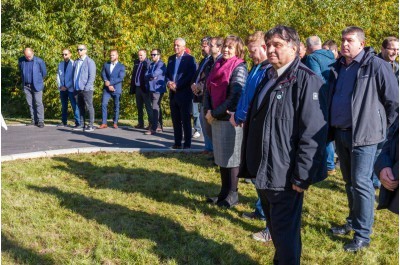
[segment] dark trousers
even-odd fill
[[[151,93],[152,107],[153,112],[152,116],[153,118],[151,124],[152,124],[152,128],[150,128],[154,131],[156,131],[157,127],[160,126],[162,127],[163,125],[162,114],[161,103],[164,93]]]
[[[44,122],[44,108],[42,100],[43,91],[35,91],[31,85],[31,87],[25,86],[24,87],[24,92],[26,96],[26,100],[29,107],[31,118],[32,121],[36,123],[40,122]]]
[[[74,92],[64,91],[60,91],[60,98],[62,110],[62,115],[61,119],[63,124],[67,124],[68,116],[68,100],[71,104],[71,105],[74,115],[75,123],[76,127],[80,125],[80,113],[74,96]]]
[[[152,117],[153,111],[151,106],[151,102],[150,93],[144,93],[140,87],[136,86],[135,91],[136,103],[138,111],[138,124],[142,126],[144,126],[144,121],[143,116],[144,118],[143,106],[145,107],[148,118],[149,125],[151,122],[152,124]]]
[[[273,262],[275,264],[284,264],[286,265],[293,264],[300,265],[301,250],[302,248],[300,231],[301,223],[301,217],[304,193],[300,193],[293,190],[285,191],[274,191],[261,189],[257,189],[266,219],[268,228],[270,232],[275,249],[276,249]]]
[[[94,117],[93,96],[93,90],[84,91],[80,90],[81,91],[75,91],[75,95],[78,106],[80,113],[80,124],[81,126],[85,126],[85,121],[86,107],[89,113],[89,126],[93,126],[94,122]]]
[[[170,102],[171,116],[173,124],[175,145],[180,146],[182,145],[182,139],[184,133],[184,147],[190,148],[191,144],[191,136],[192,138],[191,130],[192,132],[191,125],[191,119],[190,115],[191,111],[191,100],[181,101],[177,101],[173,98],[170,98]]]
[[[103,90],[102,101],[102,124],[107,124],[107,109],[110,98],[113,98],[114,104],[114,110],[113,123],[116,124],[117,124],[119,119],[120,101],[121,94],[112,94],[107,91]]]

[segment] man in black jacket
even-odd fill
[[[266,71],[265,77],[258,86],[248,112],[244,133],[242,149],[242,160],[240,176],[247,176],[256,177],[256,186],[262,205],[275,248],[274,264],[300,264],[301,246],[300,226],[304,191],[319,178],[326,178],[326,156],[325,151],[327,132],[327,111],[326,98],[321,90],[323,83],[321,79],[300,62],[299,52],[300,42],[297,32],[292,28],[284,26],[277,26],[267,32],[265,38],[268,60],[272,67]]]
[[[352,26],[342,30],[342,39],[341,52],[343,56],[335,64],[331,70],[329,81],[329,110],[330,140],[335,140],[336,146],[346,190],[348,200],[349,212],[345,225],[330,228],[335,235],[347,234],[354,230],[354,236],[352,242],[343,246],[346,251],[355,252],[369,246],[374,216],[374,203],[375,193],[371,177],[373,169],[374,160],[378,144],[385,140],[387,128],[393,123],[397,116],[398,100],[398,85],[394,74],[389,64],[374,55],[372,48],[365,48],[365,35],[363,29]]]
[[[149,123],[148,130],[151,126],[150,125],[152,121],[152,115],[153,111],[152,109],[151,102],[150,93],[146,87],[146,83],[144,77],[151,62],[146,56],[146,50],[142,49],[138,51],[138,59],[134,61],[134,65],[131,78],[130,94],[135,94],[137,108],[138,110],[138,123],[134,128],[144,129],[143,108],[144,104],[147,114]]]

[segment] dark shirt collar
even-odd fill
[[[362,60],[365,54],[365,52],[363,48],[360,53],[354,58],[350,64],[353,64],[355,62],[360,63]],[[340,61],[341,63],[342,64],[346,66],[346,64],[345,57],[343,56]]]

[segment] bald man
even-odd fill
[[[24,56],[18,59],[18,65],[21,73],[22,87],[26,96],[26,100],[28,104],[30,110],[31,118],[31,122],[27,125],[35,125],[40,128],[44,128],[44,108],[42,100],[43,91],[44,87],[44,79],[47,74],[46,67],[44,62],[41,58],[34,56],[34,51],[28,47],[23,50]]]

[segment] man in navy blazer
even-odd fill
[[[193,94],[191,90],[191,82],[196,71],[196,63],[194,57],[184,52],[186,43],[183,38],[177,38],[174,42],[174,46],[175,54],[169,57],[168,62],[166,76],[167,87],[170,92],[170,100],[171,116],[173,124],[174,134],[174,138],[175,144],[171,147],[174,149],[178,149],[182,148],[182,139],[184,133],[184,148],[191,148],[191,139],[192,133],[190,116]]]
[[[22,83],[22,87],[26,96],[26,100],[28,104],[30,110],[31,118],[31,123],[28,125],[36,125],[40,128],[44,128],[44,108],[42,100],[43,91],[44,87],[44,79],[47,74],[46,67],[44,62],[41,58],[34,56],[34,51],[30,48],[25,48],[23,57],[19,58],[18,63],[19,68],[21,73]]]
[[[134,127],[140,129],[144,129],[144,120],[143,105],[145,108],[147,113],[149,125],[148,128],[149,128],[152,121],[152,112],[150,94],[146,87],[145,74],[151,62],[146,56],[147,52],[143,49],[138,50],[138,59],[134,61],[134,65],[133,67],[131,79],[130,94],[135,94],[136,104],[138,111],[138,124]]]
[[[73,77],[74,83],[74,91],[80,113],[80,125],[73,130],[83,130],[87,132],[91,132],[94,131],[93,122],[94,124],[94,113],[93,100],[94,84],[96,72],[96,66],[94,62],[87,54],[87,47],[82,44],[78,46],[77,50],[79,57],[74,63],[74,73]],[[89,113],[89,124],[85,128],[85,115],[86,107]]]
[[[102,123],[99,129],[107,128],[107,108],[109,99],[113,97],[114,103],[114,107],[113,128],[117,129],[118,127],[117,123],[119,118],[120,98],[122,91],[122,83],[125,76],[125,66],[118,61],[118,54],[117,50],[110,50],[110,61],[104,64],[102,70],[101,75],[104,82],[103,90],[102,103]]]
[[[68,100],[70,101],[72,109],[74,113],[75,121],[75,127],[80,127],[80,118],[79,109],[77,106],[76,101],[74,96],[73,73],[73,66],[74,62],[71,58],[71,51],[68,49],[63,49],[62,52],[63,61],[59,63],[58,67],[57,76],[57,86],[60,93],[60,98],[62,110],[61,123],[57,126],[67,126],[68,112]]]

